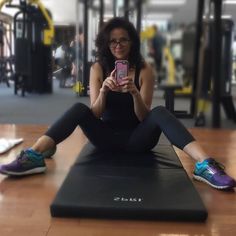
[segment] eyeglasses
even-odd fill
[[[122,38],[118,40],[114,39],[113,39],[109,41],[109,45],[111,48],[115,48],[119,45],[118,44],[121,46],[127,46],[129,44],[130,40],[126,38]]]

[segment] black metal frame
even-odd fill
[[[222,43],[223,33],[222,28],[223,22],[221,18],[222,12],[222,0],[210,0],[214,7],[213,9],[214,19],[212,22],[212,53],[211,62],[213,70],[210,72],[212,80],[212,113],[211,120],[213,128],[221,128],[221,111],[220,109],[222,104],[227,116],[231,120],[236,121],[236,112],[232,100],[231,93],[230,95],[231,89],[226,95],[222,88],[226,82],[225,79],[225,74],[223,75],[221,74],[226,72],[222,70],[222,59],[223,53],[222,55],[223,41]],[[198,0],[197,26],[196,32],[195,53],[194,62],[194,66],[193,91],[195,92],[197,87],[198,79],[198,64],[200,63],[199,59],[200,39],[202,34],[203,16],[205,0]],[[195,114],[196,106],[196,95],[192,96],[191,108],[191,112]]]

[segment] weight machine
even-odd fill
[[[200,28],[198,32],[199,34],[199,57],[195,64],[197,69],[195,74],[197,83],[195,84],[196,100],[196,106],[198,106],[196,110],[196,117],[195,126],[205,126],[205,112],[209,98],[210,96],[212,99],[212,126],[219,129],[221,120],[220,105],[223,107],[227,117],[235,122],[236,122],[236,113],[231,93],[232,61],[231,49],[233,24],[232,20],[221,19],[222,9],[222,0],[210,0],[206,2],[203,0],[199,0],[198,13],[199,17],[199,21],[198,23]],[[203,21],[203,14],[205,15],[205,19]]]
[[[10,87],[9,80],[12,79],[13,71],[13,60],[11,46],[12,36],[11,38],[12,30],[12,24],[13,18],[9,15],[4,13],[0,13],[0,82],[4,82],[6,83],[8,87]]]
[[[14,57],[15,65],[14,79],[15,83],[14,91],[16,95],[20,88],[23,97],[25,92],[48,93],[52,93],[52,54],[51,47],[54,36],[54,28],[50,14],[48,10],[46,10],[40,0],[19,0],[19,4],[13,4],[11,0],[4,0],[0,2],[0,11],[5,3],[9,3],[5,7],[20,9],[14,16],[14,33],[15,53]]]

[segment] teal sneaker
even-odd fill
[[[193,177],[195,179],[206,183],[214,188],[219,189],[228,189],[232,188],[236,186],[236,183],[234,179],[227,175],[224,171],[224,166],[221,164],[217,162],[212,158],[210,158],[200,163],[198,162],[196,163],[194,172]]]
[[[37,153],[30,149],[29,149],[21,151],[21,152],[14,161],[8,164],[2,165],[0,167],[0,173],[11,176],[22,176],[26,175],[42,173],[46,171],[46,166],[42,154]]]

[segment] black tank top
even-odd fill
[[[129,93],[125,93],[109,91],[107,94],[105,109],[104,113],[102,115],[102,120],[108,124],[113,128],[118,130],[122,129],[123,130],[128,130],[133,129],[140,123],[134,111],[134,105],[132,95]],[[138,90],[140,90],[139,81],[140,68],[135,70],[135,75],[134,82]],[[105,74],[104,72],[104,76],[105,78]]]

